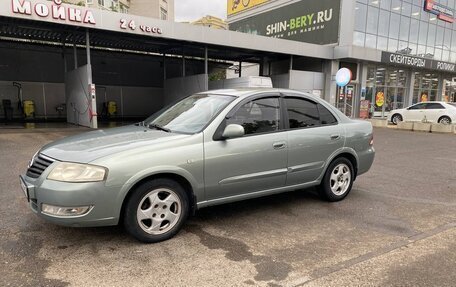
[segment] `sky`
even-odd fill
[[[209,15],[215,16],[226,20],[226,10],[227,0],[175,0],[175,21],[180,22],[189,21],[193,21],[198,19],[204,16]]]

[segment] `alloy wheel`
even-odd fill
[[[142,198],[137,209],[137,221],[142,230],[149,234],[158,235],[166,233],[174,227],[178,222],[182,212],[182,204],[178,195],[170,189],[164,188],[160,188],[152,191]]]
[[[330,186],[331,190],[335,195],[339,196],[345,194],[349,188],[351,181],[351,172],[349,167],[345,164],[341,163],[336,166],[333,170],[330,177]]]

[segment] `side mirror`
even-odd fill
[[[226,127],[223,132],[222,136],[224,139],[235,138],[241,137],[245,135],[245,131],[243,126],[236,124],[231,124],[227,126]]]

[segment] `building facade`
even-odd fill
[[[196,25],[201,26],[208,27],[216,29],[221,29],[226,30],[228,29],[228,25],[223,19],[209,15],[208,15],[190,23],[193,25]]]
[[[334,57],[326,61],[324,70],[327,80],[322,96],[350,116],[357,117],[367,105],[373,116],[385,117],[391,109],[404,107],[421,101],[438,100],[456,102],[456,35],[456,24],[454,20],[456,0],[359,0],[303,1],[285,0],[253,1],[238,11],[230,10],[230,0],[228,4],[228,23],[231,30],[318,44],[334,47]],[[348,67],[352,72],[353,78],[350,84],[343,88],[337,88],[334,79],[335,74],[340,67]]]
[[[129,14],[166,20],[174,21],[174,0],[66,0],[62,2],[84,6],[87,4],[88,7],[112,11]]]

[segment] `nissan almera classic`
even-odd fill
[[[89,132],[65,138],[46,145],[33,156],[26,173],[19,178],[32,210],[41,217],[55,224],[85,227],[123,224],[128,232],[142,242],[158,242],[174,237],[189,216],[199,208],[314,186],[318,186],[321,196],[328,201],[340,201],[348,195],[356,177],[368,171],[374,161],[373,130],[369,122],[350,119],[326,102],[311,95],[290,90],[268,89],[233,89],[212,91],[191,95],[160,111],[144,121],[133,125]]]

